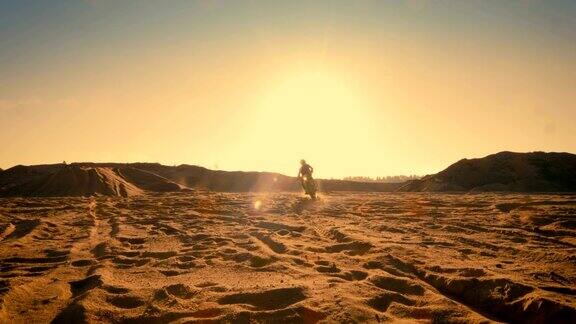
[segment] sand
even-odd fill
[[[0,323],[159,322],[382,322],[386,321],[459,322],[574,322],[576,315],[576,195],[376,193],[349,193],[325,194],[316,202],[293,193],[260,194],[192,192],[143,194],[131,197],[59,198],[0,198]]]

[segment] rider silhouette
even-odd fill
[[[302,179],[305,177],[309,179],[312,179],[313,167],[306,163],[306,162],[303,158],[300,162],[301,166],[298,174],[298,178]]]
[[[306,194],[310,195],[311,198],[314,199],[316,198],[316,191],[317,189],[316,184],[312,177],[313,169],[303,158],[300,162],[301,166],[298,174],[298,178]]]

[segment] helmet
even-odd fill
[[[306,163],[307,162],[303,159],[301,159],[300,162],[302,165]]]

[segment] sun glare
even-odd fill
[[[312,73],[298,73],[286,78],[275,84],[271,84],[262,94],[252,120],[247,141],[253,145],[257,143],[257,151],[250,156],[259,155],[262,162],[267,164],[259,167],[285,172],[294,168],[294,161],[301,158],[311,159],[317,164],[323,164],[326,173],[334,174],[333,170],[327,170],[335,159],[341,160],[352,159],[355,152],[363,150],[366,138],[370,138],[371,122],[367,101],[355,91],[355,87],[348,80],[326,73],[316,72]],[[338,163],[340,168],[338,173],[347,171],[341,169],[342,163]]]

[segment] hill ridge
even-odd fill
[[[79,162],[68,164],[47,164],[28,166],[18,165],[4,171],[0,176],[0,196],[89,196],[94,195],[127,196],[142,194],[148,192],[165,192],[189,189],[202,189],[214,191],[231,192],[292,191],[300,190],[300,184],[296,178],[272,172],[235,171],[212,170],[202,167],[193,165],[183,164],[176,166],[168,166],[157,163],[149,163]],[[360,191],[391,192],[397,189],[400,184],[380,183],[367,183],[343,180],[328,180],[318,179],[318,185],[324,191]],[[73,177],[66,177],[60,182],[62,187],[59,191],[45,183],[49,178],[51,183],[57,182],[54,178],[59,177],[61,168],[88,170],[105,170],[97,174],[106,173],[102,178],[103,184],[96,185],[92,184],[87,188],[72,188],[74,184],[83,187],[89,186],[87,181],[79,182]]]
[[[565,152],[543,152],[539,151],[525,153],[502,151],[482,158],[462,159],[435,174],[426,176],[421,179],[410,181],[400,187],[398,191],[429,191],[433,192],[452,191],[478,192],[489,191],[532,192],[563,192],[576,191],[576,155]]]
[[[174,166],[168,166],[157,163],[142,162],[128,163],[102,162],[78,162],[70,164],[46,164],[30,166],[18,165],[0,172],[0,196],[85,196],[96,195],[127,196],[143,194],[150,192],[166,192],[190,189],[201,189],[214,191],[229,192],[295,191],[301,190],[297,178],[271,172],[211,170],[200,166],[185,164]],[[403,183],[384,183],[318,179],[318,184],[322,192],[341,191],[390,192],[398,191],[463,192],[503,191],[516,192],[576,192],[576,155],[564,152],[535,152],[523,153],[504,151],[480,158],[462,159],[437,173]]]

